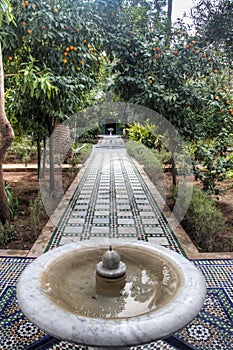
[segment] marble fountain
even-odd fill
[[[96,349],[128,349],[132,346],[143,344],[167,337],[186,326],[199,312],[204,302],[206,291],[206,287],[204,277],[191,262],[179,254],[164,247],[140,241],[128,242],[115,238],[107,243],[101,240],[93,241],[82,241],[65,245],[49,251],[33,261],[21,274],[17,287],[17,295],[20,308],[29,320],[47,333],[57,338]]]

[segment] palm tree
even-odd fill
[[[0,221],[4,224],[10,220],[10,214],[6,195],[4,186],[3,173],[3,159],[6,152],[8,148],[14,140],[14,134],[13,129],[11,125],[6,116],[5,110],[4,95],[4,77],[2,56],[1,42],[0,45],[0,204],[1,202],[0,209]],[[11,18],[11,8],[10,4],[8,0],[0,0],[0,26],[4,15],[6,19],[9,22]]]

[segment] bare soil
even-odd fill
[[[34,224],[30,208],[30,204],[38,198],[40,190],[38,177],[37,174],[37,170],[30,169],[30,171],[4,171],[4,180],[8,182],[16,193],[18,201],[18,207],[15,209],[14,216],[11,221],[10,225],[14,230],[14,237],[4,244],[0,244],[0,249],[30,249],[49,219],[45,211],[43,210],[39,217],[39,223],[36,228]],[[62,172],[63,186],[65,192],[72,182],[78,171],[78,170],[71,172],[68,168]]]
[[[46,213],[40,216],[40,222],[36,230],[30,218],[31,214],[29,208],[30,202],[37,199],[39,194],[39,183],[36,170],[31,170],[29,171],[18,171],[10,172],[4,171],[4,178],[12,187],[16,192],[19,204],[11,223],[12,227],[14,227],[14,237],[5,244],[0,244],[0,249],[30,249],[48,220]],[[227,222],[226,228],[219,238],[219,240],[223,239],[229,242],[229,244],[222,244],[221,249],[224,251],[232,251],[232,244],[233,224],[233,180],[228,180],[220,185],[226,190],[223,195],[216,196],[215,199],[217,206],[223,213],[226,218]],[[71,173],[69,169],[63,171],[63,186],[65,191],[72,182],[78,171],[77,169],[75,173]],[[171,195],[171,174],[166,173],[168,188],[170,188],[170,193]],[[167,200],[168,207],[172,207],[172,196],[168,195]],[[196,182],[195,185],[201,187],[200,183]]]

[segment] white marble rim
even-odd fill
[[[194,319],[202,307],[206,296],[206,284],[203,276],[193,263],[181,255],[167,248],[151,243],[140,241],[135,242],[118,239],[108,239],[98,239],[69,244],[56,248],[42,255],[36,259],[24,270],[19,279],[17,286],[17,296],[20,308],[28,319],[42,330],[56,338],[63,339],[78,344],[82,344],[92,346],[110,346],[114,347],[129,346],[143,344],[167,337],[186,326],[190,321]],[[92,318],[70,313],[58,306],[45,294],[40,285],[41,276],[47,266],[55,260],[62,254],[80,250],[87,247],[108,248],[111,243],[114,249],[118,246],[129,246],[140,249],[144,247],[157,254],[160,254],[171,263],[175,265],[179,273],[183,277],[179,290],[169,303],[154,311],[146,314],[131,318],[113,319]]]

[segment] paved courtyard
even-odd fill
[[[156,189],[138,166],[127,154],[121,139],[116,137],[106,137],[94,147],[91,157],[76,179],[55,213],[56,224],[50,222],[30,252],[23,255],[16,252],[9,256],[8,252],[1,252],[0,263],[0,286],[1,320],[0,349],[5,350],[34,349],[48,350],[73,349],[86,349],[85,347],[72,344],[52,337],[46,334],[26,319],[18,307],[16,295],[16,286],[18,277],[25,267],[38,255],[55,247],[79,240],[89,240],[111,238],[118,238],[128,240],[144,240],[162,245],[187,257],[201,270],[205,277],[207,284],[207,296],[204,306],[196,318],[184,329],[176,333],[172,337],[149,344],[131,348],[135,350],[153,349],[172,350],[178,349],[209,350],[229,349],[233,348],[232,325],[232,304],[233,296],[232,273],[233,260],[226,255],[210,256],[198,254],[194,247],[190,248],[191,244],[188,240],[186,235],[182,236],[182,231],[173,230],[162,208],[163,201]]]

